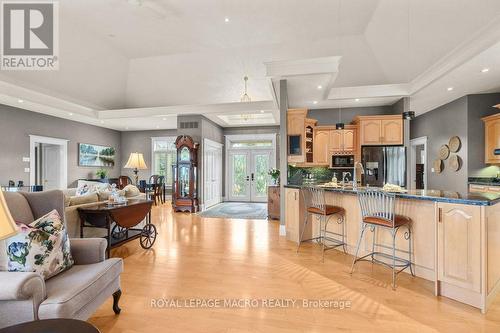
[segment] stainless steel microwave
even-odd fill
[[[354,155],[332,155],[332,160],[331,167],[334,168],[353,168],[354,166]]]

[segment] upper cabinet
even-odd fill
[[[359,131],[360,145],[401,145],[404,143],[403,128],[403,120],[401,115],[383,115],[379,116],[360,116],[356,117],[355,123],[358,124]]]
[[[329,149],[330,131],[326,129],[317,129],[317,127],[314,131],[314,163],[321,164],[329,164]]]
[[[485,162],[489,164],[500,164],[500,113],[494,115],[482,118],[485,124]]]
[[[287,114],[288,150],[288,162],[293,163],[313,163],[314,141],[314,128],[317,121],[312,119],[307,119],[307,109],[289,109]]]

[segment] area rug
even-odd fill
[[[251,203],[229,202],[224,203],[218,204],[198,214],[202,217],[213,218],[242,219],[254,219],[263,220],[267,219],[267,203]]]

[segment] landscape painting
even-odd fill
[[[79,166],[98,167],[113,167],[115,164],[115,150],[113,147],[109,147],[97,145],[80,143],[79,146]]]

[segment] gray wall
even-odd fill
[[[495,177],[496,173],[500,171],[500,167],[498,165],[488,166],[485,163],[485,151],[484,122],[480,119],[483,117],[498,113],[498,109],[492,107],[500,102],[500,93],[494,94],[486,94],[468,95],[468,102],[468,156],[469,160],[468,165],[468,177]]]
[[[134,179],[134,175],[132,170],[123,168],[127,162],[130,153],[135,152],[143,153],[144,158],[148,169],[139,171],[139,180],[146,180],[151,176],[152,164],[151,166],[152,156],[152,151],[151,147],[152,143],[151,137],[158,137],[177,136],[177,132],[176,128],[171,130],[162,130],[140,131],[136,131],[122,132],[121,137],[121,142],[122,162],[120,166],[122,175],[127,175]]]
[[[374,115],[380,115],[395,114],[399,112],[399,108],[395,108],[396,103],[395,105],[391,106],[366,107],[346,108],[342,108],[342,121],[346,124],[350,124],[354,120],[355,116]],[[339,122],[339,109],[335,108],[336,109],[312,109],[308,111],[308,118],[310,118],[318,120],[317,125],[334,125]]]
[[[68,145],[68,187],[74,187],[77,179],[86,178],[95,178],[96,167],[78,167],[78,143],[89,143],[114,147],[117,153],[114,167],[109,169],[109,177],[116,177],[120,175],[121,158],[120,141],[121,132],[50,116],[4,105],[0,105],[0,131],[1,135],[0,152],[0,184],[7,184],[8,180],[22,180],[29,185],[29,173],[25,173],[23,169],[29,167],[29,162],[22,162],[22,157],[29,157],[30,143],[29,135],[37,135],[64,139],[69,140]]]
[[[468,171],[468,148],[467,139],[468,135],[467,126],[468,115],[467,112],[468,98],[466,96],[419,116],[411,121],[410,130],[411,139],[427,136],[427,155],[428,161],[426,168],[429,189],[456,191],[463,193],[467,192]],[[439,174],[431,172],[433,162],[437,157],[440,146],[449,142],[449,138],[456,135],[460,137],[462,143],[462,147],[458,154],[462,158],[463,164],[462,168],[457,172],[451,171],[447,164],[448,160],[444,161],[444,168],[443,172]]]

